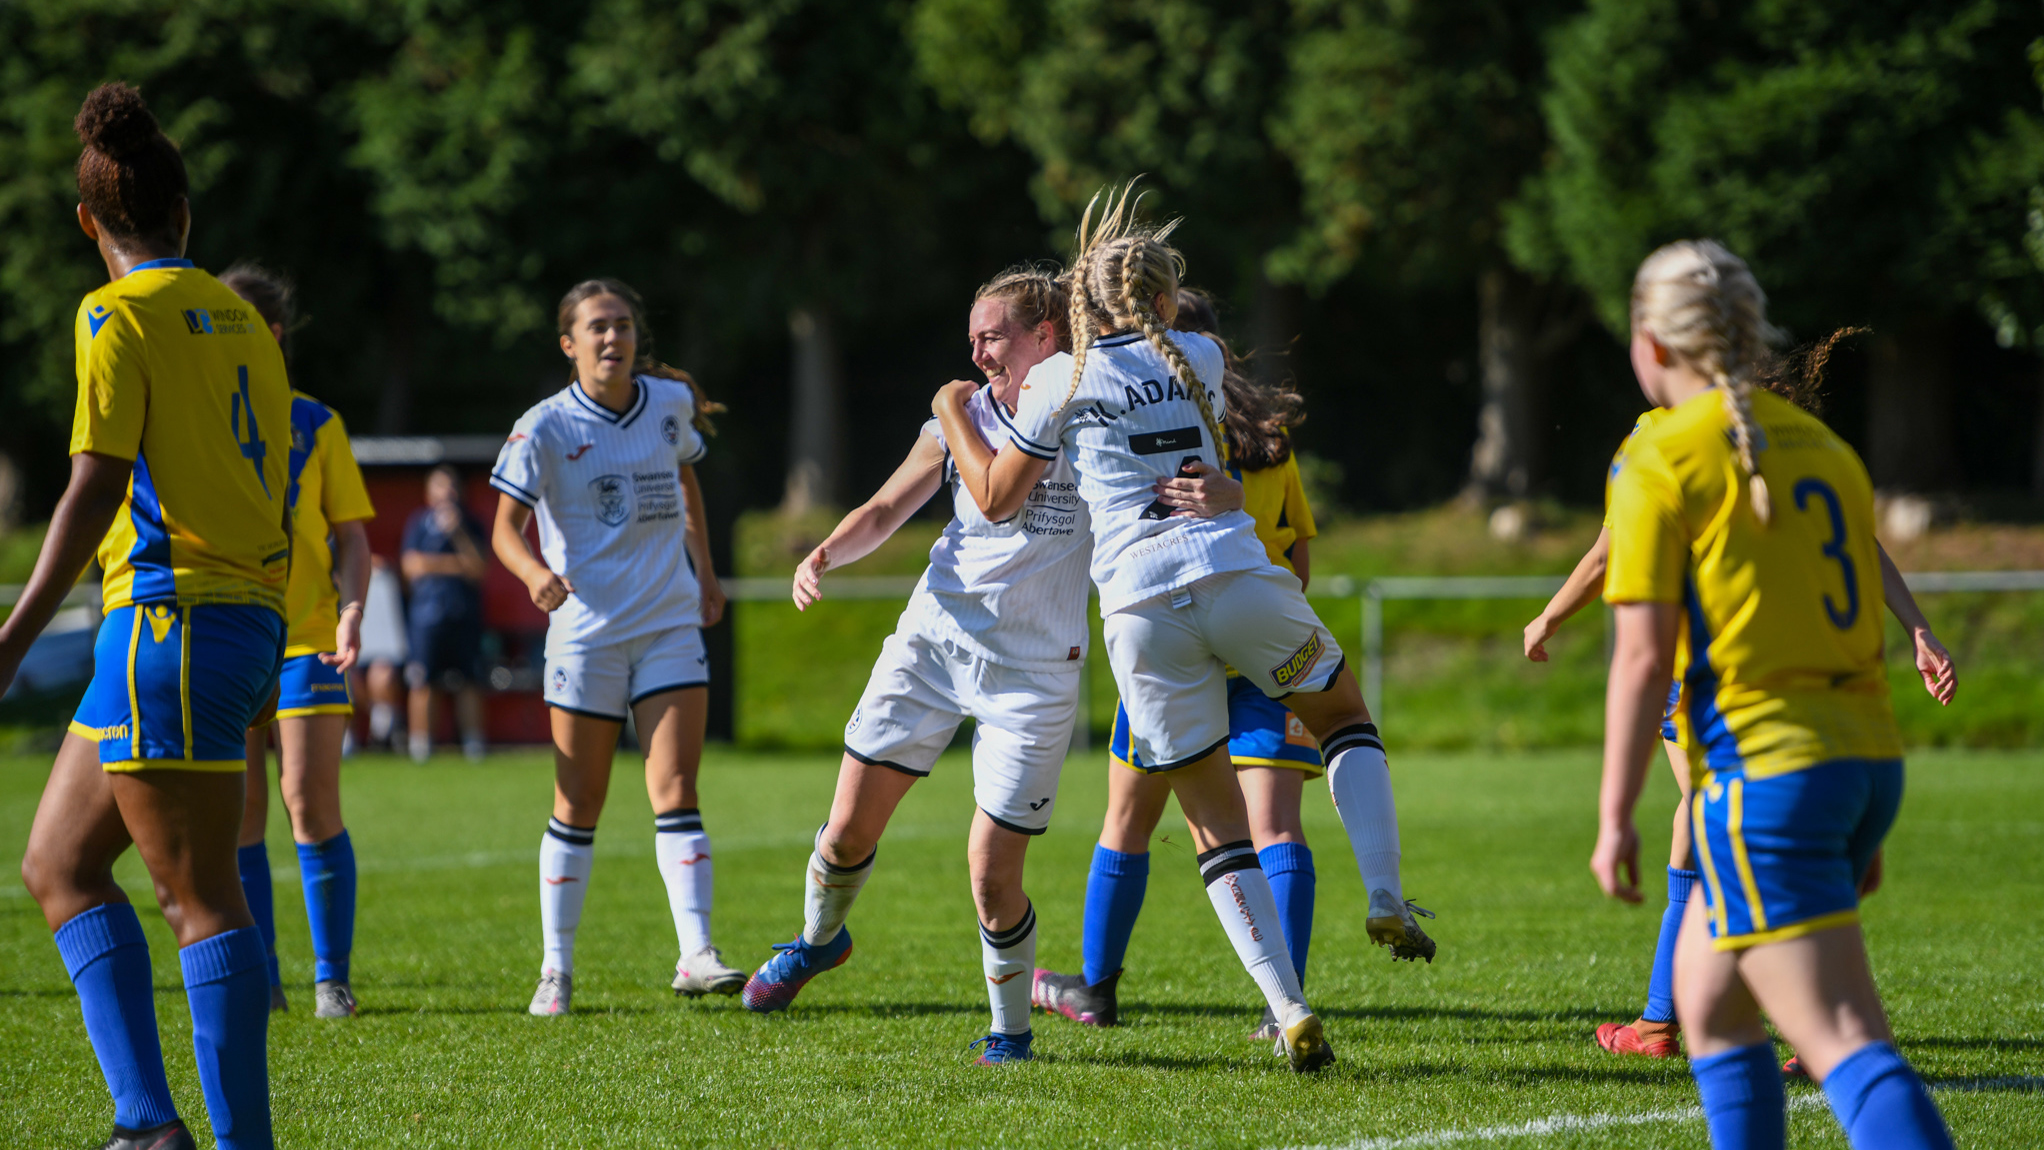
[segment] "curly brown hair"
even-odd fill
[[[1833,354],[1842,341],[1853,336],[1868,333],[1871,329],[1863,327],[1840,327],[1822,340],[1795,349],[1769,362],[1754,379],[1755,384],[1790,402],[1812,415],[1822,416],[1825,374]]]
[[[136,88],[113,81],[94,89],[84,100],[73,127],[83,146],[75,171],[80,200],[101,229],[115,240],[163,240],[176,245],[182,238],[174,224],[175,208],[189,194],[188,176],[178,147],[166,137]]]
[[[1303,396],[1283,386],[1258,384],[1241,372],[1241,362],[1218,332],[1218,313],[1210,296],[1202,290],[1181,287],[1176,294],[1178,310],[1172,326],[1175,331],[1204,333],[1219,345],[1224,357],[1223,389],[1227,404],[1222,418],[1229,438],[1232,458],[1244,471],[1258,471],[1283,464],[1293,453],[1288,430],[1305,420]]]

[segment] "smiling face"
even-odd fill
[[[1049,322],[1040,324],[1033,330],[1017,321],[1007,301],[996,296],[975,301],[969,316],[969,335],[973,362],[986,376],[996,398],[1012,409],[1019,388],[1028,371],[1056,351],[1056,336]]]
[[[629,384],[636,359],[636,323],[630,306],[626,301],[613,294],[601,294],[586,299],[577,304],[569,334],[561,336],[561,351],[574,362],[577,379],[587,388],[607,388]]]

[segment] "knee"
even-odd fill
[[[870,836],[861,834],[854,828],[833,823],[827,825],[817,838],[816,849],[824,860],[836,866],[855,866],[873,855],[878,843]]]

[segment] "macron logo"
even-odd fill
[[[96,305],[87,315],[91,336],[96,337],[101,328],[111,317],[110,311],[103,305]]]
[[[589,450],[593,447],[593,443],[585,443],[572,452],[567,454],[566,457],[569,461],[574,461],[578,460]]]

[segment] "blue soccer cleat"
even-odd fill
[[[1012,1035],[993,1032],[971,1044],[968,1050],[985,1048],[973,1065],[990,1066],[1034,1060],[1031,1048],[1033,1032],[1025,1031],[1018,1035]]]
[[[774,945],[777,954],[760,967],[745,984],[742,993],[744,1005],[756,1013],[770,1013],[785,1009],[791,1004],[804,985],[818,974],[843,964],[852,951],[852,939],[847,928],[842,928],[830,943],[820,946],[810,945],[800,936],[788,943]]]

